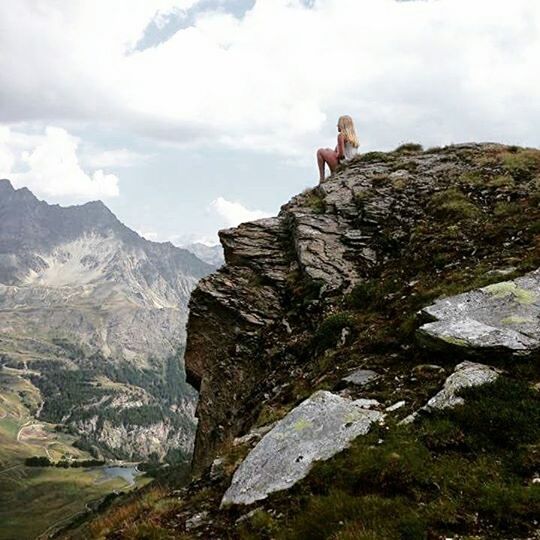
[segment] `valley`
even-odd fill
[[[0,523],[0,540],[10,540],[17,538],[34,538],[67,522],[93,505],[97,504],[109,493],[135,489],[148,483],[150,479],[141,475],[136,476],[133,481],[124,472],[132,472],[130,468],[122,469],[111,467],[27,467],[24,460],[33,457],[46,457],[52,462],[56,463],[62,460],[71,459],[78,462],[93,459],[89,453],[74,446],[78,438],[59,430],[57,425],[36,420],[35,414],[41,400],[39,390],[24,378],[22,371],[3,367],[0,371]]]
[[[96,506],[109,493],[136,489],[151,479],[134,471],[136,463],[184,465],[190,461],[194,441],[196,392],[186,381],[183,359],[189,296],[199,279],[215,269],[188,251],[169,244],[149,242],[121,223],[103,203],[97,201],[78,206],[63,207],[40,201],[27,188],[15,189],[8,180],[0,180],[0,387],[0,539],[33,538]]]

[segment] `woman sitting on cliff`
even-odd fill
[[[336,169],[339,163],[350,159],[355,156],[358,150],[359,143],[352,118],[349,116],[341,116],[338,121],[337,128],[338,130],[337,145],[334,151],[329,148],[322,148],[317,151],[317,159],[320,175],[320,182],[323,182],[325,178],[325,164],[328,164],[331,174]]]

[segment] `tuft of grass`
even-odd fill
[[[479,171],[471,171],[461,175],[459,178],[459,183],[466,186],[475,187],[484,185],[485,182],[482,173]]]
[[[527,182],[533,179],[540,170],[540,151],[531,149],[525,149],[520,151],[503,153],[500,157],[504,170],[517,182]]]
[[[306,194],[305,202],[306,206],[310,208],[317,214],[324,214],[327,208],[326,201],[323,194],[316,188]]]
[[[285,416],[289,411],[291,407],[286,407],[278,405],[264,404],[259,414],[255,423],[255,427],[259,427],[270,424],[279,420]]]
[[[89,527],[92,538],[100,538],[117,529],[132,526],[142,513],[150,510],[155,506],[157,502],[165,498],[167,494],[166,490],[160,486],[153,486],[143,493],[135,495],[131,501],[124,504],[113,506],[103,514],[93,519]]]
[[[128,528],[122,531],[122,537],[126,540],[189,540],[193,537],[186,535],[177,535],[172,531],[151,523],[146,523],[142,524],[130,525]]]
[[[441,218],[447,219],[466,220],[477,220],[481,215],[481,211],[463,192],[455,188],[452,188],[435,194],[431,197],[430,206],[435,215]]]
[[[239,539],[242,540],[261,540],[274,538],[278,527],[276,520],[267,512],[261,509],[256,509],[247,522],[241,525],[238,531]]]
[[[490,180],[487,184],[489,187],[499,189],[513,189],[516,185],[514,180],[511,175],[505,174],[507,175],[500,175]]]
[[[383,152],[375,151],[371,151],[373,152],[368,152],[357,157],[356,160],[363,163],[380,162],[388,162],[392,160],[392,159],[387,153]]]

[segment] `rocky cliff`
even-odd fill
[[[333,312],[346,294],[361,295],[362,283],[368,295],[378,293],[386,303],[397,306],[392,325],[396,331],[408,306],[398,306],[403,295],[421,308],[419,300],[434,296],[433,288],[455,290],[470,288],[489,271],[492,281],[498,270],[526,263],[531,269],[538,258],[538,201],[538,173],[540,153],[492,144],[467,144],[424,152],[406,146],[394,153],[374,153],[362,155],[317,188],[306,191],[286,204],[276,218],[266,219],[221,232],[220,237],[225,250],[226,266],[201,282],[191,298],[186,363],[189,379],[200,391],[194,464],[197,471],[210,464],[218,447],[244,431],[255,421],[264,403],[271,399],[285,399],[317,355],[310,340],[323,318]]]

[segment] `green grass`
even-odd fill
[[[349,450],[326,462],[319,463],[296,493],[301,503],[287,515],[275,537],[290,540],[307,538],[314,539],[384,538],[389,540],[418,539],[465,534],[469,531],[490,531],[489,538],[506,538],[533,533],[533,520],[540,515],[540,486],[529,483],[535,468],[539,464],[540,422],[540,395],[524,383],[501,377],[495,383],[462,391],[466,404],[453,410],[427,416],[412,426],[382,428],[356,441]]]
[[[344,312],[328,316],[320,325],[313,337],[313,341],[316,348],[320,350],[324,350],[336,346],[342,335],[343,329],[348,329],[350,333],[354,332],[355,323],[354,318],[350,313]]]
[[[431,207],[435,215],[446,218],[453,218],[457,220],[471,220],[478,219],[481,215],[480,209],[462,192],[454,187],[436,194],[431,197]]]
[[[501,157],[504,170],[517,182],[527,182],[534,178],[535,174],[540,171],[540,150],[524,149],[516,152],[515,153],[511,152],[504,153]]]
[[[324,197],[316,187],[305,194],[305,204],[310,208],[317,214],[324,214],[326,211],[326,202]]]

